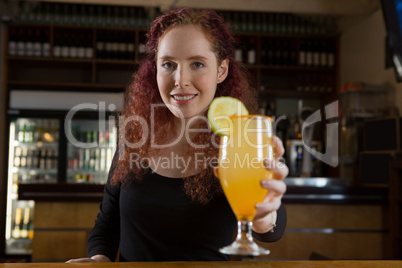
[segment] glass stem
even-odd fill
[[[244,241],[241,243],[253,243],[252,230],[252,222],[247,219],[242,219],[238,221],[238,226],[237,241]]]

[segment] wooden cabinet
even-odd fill
[[[271,250],[271,254],[264,258],[271,259],[291,259],[295,260],[302,259],[363,260],[364,259],[371,260],[390,259],[390,250],[388,228],[388,209],[387,205],[363,204],[359,205],[353,204],[286,204],[288,219],[286,232],[280,241],[273,243],[260,243],[265,247]]]
[[[402,222],[402,199],[400,195],[402,191],[402,158],[400,157],[390,162],[390,171],[389,194],[390,223],[391,249],[391,259],[402,259],[402,234],[401,230]]]
[[[99,208],[99,202],[35,202],[35,230],[33,242],[32,262],[47,262],[51,261],[58,262],[63,262],[73,258],[87,257],[87,250],[86,246],[89,233],[93,227]]]

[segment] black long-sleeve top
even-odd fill
[[[105,255],[112,261],[116,259],[118,250],[120,245],[120,252],[119,261],[210,261],[229,260],[228,256],[220,253],[218,249],[231,243],[237,227],[236,219],[224,195],[217,196],[207,205],[196,204],[185,194],[183,186],[185,179],[192,178],[177,179],[165,177],[150,171],[141,181],[131,180],[134,182],[123,186],[119,185],[112,186],[110,182],[116,162],[114,160],[104,192],[104,196],[94,227],[89,236],[87,248],[89,257],[99,254]],[[253,233],[254,238],[264,242],[273,242],[281,238],[285,230],[286,224],[286,211],[282,204],[279,210],[275,230],[264,234]]]

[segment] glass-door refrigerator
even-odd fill
[[[117,130],[113,119],[105,120],[98,120],[80,119],[79,118],[71,120],[71,135],[67,135],[67,168],[66,179],[68,183],[95,183],[106,184],[107,174],[111,164],[116,147],[117,141]]]
[[[34,202],[29,200],[18,200],[18,186],[22,183],[57,183],[59,170],[59,151],[60,147],[59,136],[59,132],[60,118],[44,118],[36,117],[10,116],[9,131],[7,181],[5,231],[5,255],[30,255],[32,248],[33,230]]]
[[[117,145],[117,129],[115,123],[115,112],[121,109],[123,100],[122,93],[82,93],[74,92],[74,99],[69,92],[34,92],[18,90],[11,93],[7,119],[8,129],[4,132],[7,137],[8,143],[6,147],[7,158],[7,165],[4,176],[5,180],[5,192],[0,193],[0,201],[5,207],[5,215],[1,215],[1,220],[5,220],[4,229],[0,231],[4,245],[4,251],[1,255],[7,258],[24,258],[29,260],[31,255],[34,236],[35,210],[35,202],[29,197],[23,196],[23,188],[27,189],[31,187],[47,189],[34,194],[42,194],[46,192],[50,197],[52,189],[69,186],[75,189],[87,189],[89,185],[96,184],[101,186],[106,183],[108,171]],[[82,106],[95,109],[75,109]]]

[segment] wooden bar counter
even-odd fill
[[[89,267],[106,267],[127,268],[132,267],[137,268],[141,267],[158,268],[171,268],[176,267],[187,268],[198,267],[213,268],[217,267],[232,268],[232,267],[239,268],[257,268],[261,267],[274,268],[298,268],[302,267],[315,268],[328,268],[332,267],[353,268],[385,268],[402,267],[402,261],[233,261],[229,262],[149,262],[105,263],[38,263],[8,263],[0,264],[0,268],[37,268],[78,267],[84,268]]]

